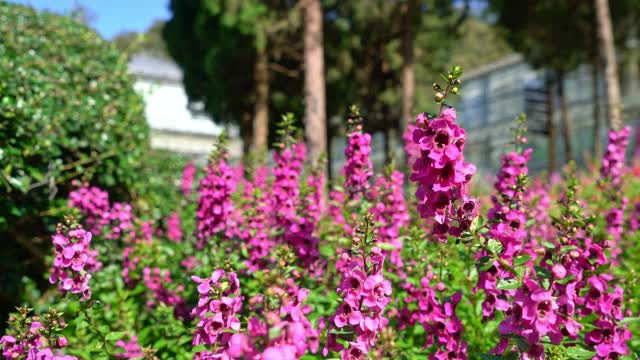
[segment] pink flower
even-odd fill
[[[184,167],[182,176],[181,181],[181,191],[185,197],[190,197],[193,191],[194,178],[197,172],[197,169],[193,161],[189,161]]]
[[[231,214],[234,212],[231,196],[236,187],[236,182],[234,169],[229,166],[223,159],[210,164],[207,168],[207,172],[205,176],[200,182],[198,189],[197,228],[198,241],[196,246],[200,249],[204,247],[210,240],[213,236],[220,235],[224,239],[228,239],[234,236],[236,225],[232,220]]]
[[[88,284],[92,273],[100,269],[102,265],[97,259],[97,251],[90,249],[92,234],[79,227],[69,230],[65,234],[61,225],[59,223],[56,234],[52,236],[52,240],[55,250],[55,256],[51,270],[49,280],[51,284],[58,284],[58,289],[64,294],[68,292],[75,294],[81,294],[81,299],[86,300],[90,298],[91,294],[91,290]]]
[[[370,159],[371,147],[370,149],[371,137],[369,134],[357,130],[350,133],[348,137],[348,143],[344,153],[347,160],[342,172],[345,177],[345,183],[344,187],[348,190],[351,198],[357,198],[363,196],[366,191],[370,188],[370,180],[373,174],[373,165]]]
[[[442,241],[446,241],[446,236],[449,232],[453,236],[457,236],[467,229],[471,222],[468,218],[474,212],[469,212],[457,218],[457,202],[466,197],[467,185],[476,171],[475,164],[465,163],[463,153],[466,140],[466,132],[455,123],[455,110],[447,109],[441,117],[431,120],[425,115],[418,116],[416,121],[417,126],[413,131],[413,141],[420,146],[421,155],[414,163],[410,179],[418,184],[416,195],[418,202],[418,211],[423,218],[431,218],[435,219],[434,234]]]
[[[89,231],[95,234],[100,234],[103,226],[102,219],[104,214],[108,212],[110,207],[108,193],[97,187],[89,187],[86,185],[79,186],[79,182],[74,182],[74,185],[78,185],[79,187],[69,193],[69,206],[76,208],[79,210],[83,217],[83,221],[86,225]]]
[[[367,294],[363,302],[364,305],[372,309],[383,309],[390,301],[389,297],[392,291],[391,284],[388,280],[384,280],[381,274],[376,274],[368,277],[364,284],[364,290]]]
[[[115,354],[115,357],[119,359],[141,359],[144,355],[142,348],[137,342],[137,336],[133,336],[128,342],[121,340],[116,341],[116,348],[124,350]]]
[[[243,297],[239,293],[239,282],[235,273],[231,272],[227,274],[223,269],[214,270],[210,277],[203,279],[192,275],[192,280],[198,284],[199,302],[190,315],[198,319],[197,328],[193,340],[193,345],[205,344],[216,348],[215,353],[207,350],[198,356],[225,356],[230,348],[231,333],[225,330],[236,331],[240,329],[240,322],[236,314],[241,310]],[[241,338],[235,338],[233,352],[240,352],[238,344]]]
[[[167,237],[171,240],[175,242],[182,242],[183,233],[181,228],[180,218],[177,212],[172,212],[166,221],[167,233]]]
[[[331,319],[327,336],[327,341],[323,350],[323,356],[327,355],[329,351],[340,351],[343,359],[363,359],[377,341],[377,335],[389,321],[381,315],[389,303],[392,290],[391,283],[383,278],[382,273],[384,258],[379,248],[372,247],[369,254],[363,259],[359,257],[351,257],[346,253],[341,254],[341,260],[338,264],[339,270],[342,274],[342,280],[337,292],[341,295],[342,300],[335,314]],[[350,347],[346,348],[336,341],[336,336],[331,329],[338,329],[352,333],[348,335],[341,335],[342,338],[350,341]]]

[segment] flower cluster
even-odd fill
[[[122,258],[122,269],[121,274],[125,284],[131,288],[135,287],[136,281],[139,278],[135,278],[137,274],[137,266],[140,262],[140,257],[136,253],[134,247],[128,246],[123,249]]]
[[[602,179],[607,180],[611,184],[611,188],[609,192],[613,205],[606,213],[606,232],[612,238],[605,241],[605,246],[612,249],[612,258],[615,259],[621,251],[614,246],[619,242],[624,230],[624,210],[628,201],[626,198],[620,196],[622,176],[626,167],[625,158],[629,135],[632,130],[627,126],[619,131],[610,130],[608,136],[608,142],[607,149],[602,160],[602,165],[600,170]]]
[[[7,360],[21,359],[32,360],[79,360],[75,357],[61,354],[60,349],[67,347],[67,339],[63,336],[56,335],[67,325],[61,317],[62,313],[52,309],[41,317],[28,315],[32,309],[24,307],[19,307],[17,316],[10,316],[9,323],[14,331],[15,335],[5,335],[0,338],[0,346],[2,346],[2,356]]]
[[[309,291],[295,286],[292,280],[288,279],[284,287],[272,286],[269,292],[280,299],[277,306],[273,307],[268,306],[262,294],[249,300],[253,309],[263,313],[263,317],[253,316],[248,321],[247,332],[235,334],[231,337],[228,354],[232,359],[291,360],[298,359],[309,351],[315,353],[319,346],[319,331],[313,328],[306,316],[311,310],[309,306],[303,304],[308,295]]]
[[[595,328],[585,335],[585,343],[590,346],[594,347],[599,357],[607,359],[616,359],[623,355],[630,354],[626,342],[631,339],[631,332],[618,324],[617,322],[623,319],[622,305],[623,303],[623,290],[619,287],[609,285],[613,277],[604,273],[598,276],[592,276],[587,279],[589,286],[585,297],[579,300],[584,301],[584,308],[580,309],[583,315],[596,314],[598,319],[594,321]]]
[[[136,235],[133,222],[135,218],[132,212],[132,206],[129,204],[115,202],[112,206],[109,211],[104,214],[101,220],[103,225],[107,232],[105,238],[112,240],[121,240],[128,241],[135,240]]]
[[[307,190],[303,199],[304,208],[302,212],[304,216],[308,217],[316,223],[320,220],[324,210],[324,204],[323,191],[325,184],[325,179],[322,173],[316,172],[312,172],[307,176],[306,190]]]
[[[417,126],[412,133],[414,143],[418,144],[421,152],[419,157],[413,165],[413,172],[409,178],[418,184],[416,193],[418,208],[421,218],[435,218],[434,234],[442,241],[446,241],[447,234],[458,236],[469,227],[476,211],[475,201],[466,197],[467,185],[476,171],[475,165],[464,162],[464,150],[466,139],[466,132],[455,123],[456,114],[453,108],[443,110],[441,117],[431,120],[424,114],[419,115],[416,121]],[[465,203],[461,206],[457,205],[458,200]],[[453,224],[454,220],[458,225]]]
[[[206,175],[200,182],[198,189],[197,228],[197,235],[198,237],[197,248],[203,248],[214,235],[221,234],[226,238],[230,238],[233,234],[235,229],[231,222],[231,215],[233,211],[233,205],[231,201],[231,196],[236,187],[236,181],[234,175],[234,169],[229,166],[224,159],[219,159],[218,161],[214,161],[208,166]]]
[[[157,267],[154,268],[144,267],[142,272],[143,274],[143,282],[148,289],[152,292],[151,296],[147,299],[147,306],[153,308],[159,303],[174,307],[174,311],[176,318],[183,319],[189,319],[189,313],[187,304],[185,299],[177,294],[185,289],[183,285],[178,285],[176,291],[169,289],[169,285],[173,283],[171,276],[171,272],[168,270],[163,270]]]
[[[181,223],[180,218],[177,212],[172,212],[169,216],[166,221],[167,234],[167,238],[175,242],[181,242],[183,237],[183,233],[181,227]]]
[[[277,152],[274,152],[273,157],[275,165],[272,171],[274,178],[272,192],[272,202],[270,206],[275,217],[275,221],[276,225],[286,229],[290,228],[292,223],[296,220],[298,202],[300,195],[299,183],[300,177],[300,166],[294,166],[294,153],[289,147]]]
[[[538,178],[528,186],[524,195],[524,207],[529,210],[528,218],[533,220],[527,228],[529,246],[534,247],[542,241],[549,241],[556,237],[556,233],[549,216],[548,216],[551,205],[551,201],[547,187]]]
[[[194,162],[190,161],[184,167],[181,179],[181,190],[184,196],[188,198],[190,197],[193,191],[193,185],[195,176],[197,172],[197,169]]]
[[[357,229],[356,235],[353,240],[352,254],[343,253],[337,265],[342,277],[341,282],[337,290],[342,298],[335,315],[331,317],[327,339],[323,353],[325,357],[329,351],[340,351],[343,359],[365,359],[367,354],[373,347],[377,341],[378,335],[389,321],[382,314],[391,300],[390,296],[392,292],[391,283],[383,277],[383,267],[385,258],[380,248],[374,246],[367,250],[374,242],[371,218],[367,218]],[[338,337],[348,342],[348,348],[337,341]],[[340,332],[339,336],[336,331]]]
[[[97,251],[90,249],[92,234],[86,231],[81,227],[76,225],[66,228],[59,224],[56,233],[52,236],[52,240],[55,251],[55,256],[51,270],[49,280],[51,284],[57,284],[59,290],[64,294],[68,292],[75,294],[81,294],[81,300],[88,300],[91,296],[91,290],[89,286],[89,281],[91,278],[91,274],[101,268],[101,264],[97,259]]]
[[[370,134],[361,132],[361,125],[358,125],[355,130],[350,133],[348,137],[348,144],[344,152],[346,159],[346,163],[343,170],[345,178],[344,188],[349,192],[351,199],[355,199],[365,194],[370,187],[370,180],[373,175],[373,165],[370,158],[371,148],[371,138]]]
[[[119,350],[118,353],[114,354],[115,358],[122,359],[139,359],[144,357],[144,353],[142,347],[137,343],[138,337],[134,335],[129,341],[119,340],[116,341],[116,346]]]
[[[410,165],[414,164],[419,157],[421,153],[419,145],[413,141],[413,133],[416,128],[415,124],[411,123],[412,124],[408,124],[407,130],[403,133],[402,137],[403,139],[405,152],[407,157],[407,163]]]
[[[410,218],[404,196],[403,192],[404,178],[404,174],[398,171],[393,171],[387,176],[380,176],[376,178],[370,196],[374,206],[371,210],[374,215],[374,220],[377,224],[379,242],[391,245],[393,249],[388,255],[391,264],[399,268],[403,266],[400,254],[403,244],[400,238],[400,229],[404,228],[408,225]]]
[[[236,315],[242,306],[242,297],[240,293],[238,276],[234,272],[227,273],[223,270],[219,269],[212,272],[210,277],[203,279],[192,275],[192,280],[198,284],[197,288],[199,295],[197,306],[192,310],[191,315],[198,319],[197,328],[193,340],[193,346],[203,344],[213,347],[212,351],[208,350],[197,354],[198,359],[223,358],[229,349],[229,341],[232,334],[227,330],[236,331],[240,330],[240,321]]]
[[[617,322],[622,319],[623,290],[612,283],[613,278],[606,270],[610,263],[601,244],[591,239],[594,217],[585,216],[583,208],[576,199],[577,180],[571,175],[567,181],[567,188],[561,202],[562,209],[560,217],[553,222],[558,236],[551,242],[545,242],[544,246],[536,248],[535,253],[539,255],[538,266],[525,272],[522,281],[522,285],[513,291],[504,320],[500,324],[499,329],[503,337],[493,352],[500,354],[508,350],[511,337],[516,336],[525,339],[529,348],[522,352],[525,358],[544,359],[546,350],[542,338],[547,337],[552,344],[559,344],[564,340],[575,341],[584,335],[585,345],[595,348],[598,358],[609,359],[616,359],[628,353],[627,342],[632,334]],[[581,333],[587,322],[593,325],[593,329],[585,334]]]
[[[409,283],[404,283],[403,288],[408,292],[407,303],[416,303],[417,307],[413,310],[405,309],[403,313],[403,318],[407,319],[407,325],[413,325],[417,323],[423,326],[426,336],[424,347],[430,347],[435,344],[436,348],[429,358],[438,360],[459,359],[467,359],[467,342],[462,340],[463,324],[455,313],[456,305],[461,301],[461,293],[457,292],[443,302],[438,300],[438,293],[445,290],[444,283],[440,282],[435,287],[431,285],[431,280],[434,276],[430,266],[425,277],[421,277],[419,287]]]
[[[110,205],[108,193],[95,186],[90,187],[84,184],[76,189],[70,192],[68,205],[79,210],[83,218],[83,222],[90,232],[95,235],[101,234],[103,230],[106,232],[105,237],[111,240],[118,240],[129,241],[136,238],[134,226],[135,217],[132,212],[132,206],[129,204],[116,202]],[[143,224],[142,230],[152,231],[149,227],[150,224]],[[150,238],[150,234],[142,234],[144,235]]]
[[[640,201],[637,201],[631,210],[631,213],[629,219],[629,228],[634,231],[636,231],[640,230]]]
[[[83,217],[83,221],[88,230],[89,231],[95,234],[99,234],[101,232],[103,225],[103,217],[110,209],[109,197],[108,193],[95,186],[90,187],[85,184],[81,186],[77,181],[72,184],[78,186],[77,188],[69,193],[69,199],[68,203],[70,207],[73,207],[78,209]]]
[[[608,136],[608,143],[606,151],[603,157],[600,171],[602,177],[609,180],[614,187],[619,187],[621,182],[621,178],[624,172],[625,166],[625,157],[628,140],[631,130],[630,126],[626,126],[622,130],[618,131],[610,130]]]
[[[268,204],[266,189],[266,185],[268,173],[268,168],[264,167],[260,167],[255,171],[253,181],[243,181],[243,200],[244,198],[243,209],[244,218],[239,228],[238,233],[239,237],[246,248],[248,253],[247,265],[250,272],[265,268],[270,261],[269,256],[271,250],[273,246],[273,241],[269,238],[268,227],[270,208]]]
[[[514,293],[510,290],[499,289],[498,282],[506,278],[514,278],[517,274],[512,273],[511,268],[515,257],[522,252],[524,241],[527,237],[526,226],[526,216],[523,206],[523,196],[525,180],[528,173],[527,164],[530,158],[531,148],[521,153],[515,151],[502,155],[502,166],[498,173],[494,186],[496,192],[492,198],[493,206],[488,213],[490,228],[485,237],[487,244],[492,242],[498,245],[496,249],[488,245],[480,252],[480,256],[487,258],[488,268],[479,272],[476,290],[483,290],[485,294],[485,299],[482,304],[484,319],[493,319],[496,309],[503,311],[508,310],[508,300]],[[491,258],[498,255],[501,261]]]
[[[296,145],[274,153],[275,166],[273,170],[274,177],[273,190],[273,197],[271,205],[271,210],[275,216],[274,222],[276,227],[283,229],[283,234],[279,236],[279,240],[290,245],[295,251],[301,265],[305,267],[315,263],[319,256],[318,249],[318,240],[313,233],[315,229],[315,221],[313,217],[299,216],[298,211],[303,210],[300,189],[300,173],[302,169],[301,164],[305,153],[299,150],[304,147]]]

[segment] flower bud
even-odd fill
[[[62,337],[58,338],[58,346],[61,347],[66,347],[68,343],[68,342],[66,338],[67,337],[61,336]]]
[[[566,275],[566,269],[562,264],[558,263],[552,267],[552,273],[555,279],[559,280],[564,278]]]
[[[459,89],[457,89],[459,88],[454,86],[451,90],[451,91],[453,94],[457,94]]]
[[[444,99],[444,94],[440,92],[437,92],[434,96],[435,101],[438,102],[442,102]]]

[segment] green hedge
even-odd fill
[[[0,252],[0,306],[10,299],[25,269],[42,268],[42,259],[48,248],[48,234],[54,221],[55,209],[65,201],[73,179],[88,181],[109,191],[117,199],[124,200],[131,196],[130,191],[141,175],[140,169],[149,148],[149,131],[144,115],[143,99],[133,90],[133,79],[127,72],[127,58],[112,45],[86,26],[71,18],[0,1],[0,234],[3,244],[10,244],[10,250]],[[41,269],[34,269],[33,273],[41,273]]]

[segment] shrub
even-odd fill
[[[127,72],[127,60],[112,45],[86,26],[71,18],[0,1],[0,238],[9,239],[10,251],[2,251],[0,293],[13,293],[17,282],[27,265],[32,273],[41,273],[43,267],[23,263],[24,259],[34,258],[42,260],[44,242],[41,235],[51,230],[50,216],[65,200],[73,179],[88,181],[109,190],[111,196],[120,199],[129,198],[148,147],[148,129],[144,116],[143,100],[132,88],[133,79]],[[0,308],[7,309],[5,300],[0,300]]]

